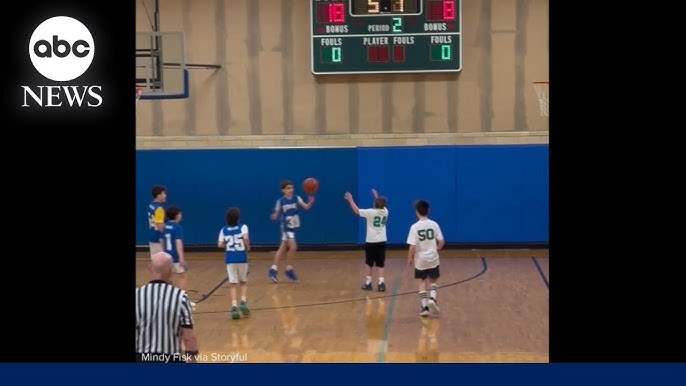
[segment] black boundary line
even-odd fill
[[[299,308],[330,305],[338,304],[351,303],[361,301],[366,301],[369,299],[389,298],[399,296],[410,295],[408,294],[416,295],[417,292],[413,290],[407,292],[374,297],[373,298],[365,296],[364,298],[353,299],[349,299],[337,301],[316,303],[293,305],[273,307],[251,308],[251,312],[253,311],[270,310],[292,308]],[[488,269],[486,259],[485,257],[481,256],[482,270],[478,273],[468,278],[452,283],[441,286],[438,288],[444,288],[458,285],[475,279],[486,273]],[[207,294],[203,294],[203,297],[195,303],[198,303],[205,300],[220,288],[229,278],[225,278]],[[200,311],[194,312],[194,315],[202,314],[229,313],[228,309],[224,310],[218,311]]]
[[[545,284],[547,289],[549,290],[549,282],[544,273],[536,258],[532,256],[531,258],[539,273],[542,279]]]

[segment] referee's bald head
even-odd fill
[[[151,273],[157,278],[164,278],[171,275],[173,266],[172,256],[165,252],[158,252],[152,256],[150,265]]]

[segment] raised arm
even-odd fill
[[[353,198],[352,194],[350,192],[346,192],[344,196],[345,200],[347,200],[351,208],[355,214],[359,215],[359,209]]]
[[[371,189],[371,192],[374,198],[374,199],[378,198],[378,194],[376,190],[377,189]]]

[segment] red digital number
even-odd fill
[[[328,4],[324,4],[320,3],[321,4],[317,4],[317,22],[320,23],[328,23],[329,21],[329,15]]]
[[[444,0],[443,3],[443,19],[446,20],[454,20],[455,18],[455,2],[452,0]]]
[[[345,14],[344,3],[340,2],[336,3],[330,3],[328,6],[328,12],[329,22],[334,23],[345,23]]]

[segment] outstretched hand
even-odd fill
[[[344,199],[348,200],[349,201],[353,199],[351,198],[353,198],[351,193],[350,192],[346,192],[344,195]]]
[[[371,189],[372,194],[374,198],[378,198],[378,194],[376,190],[377,189]]]
[[[309,195],[311,196],[308,196],[308,203],[310,204],[314,202],[315,201],[315,197],[313,195]]]

